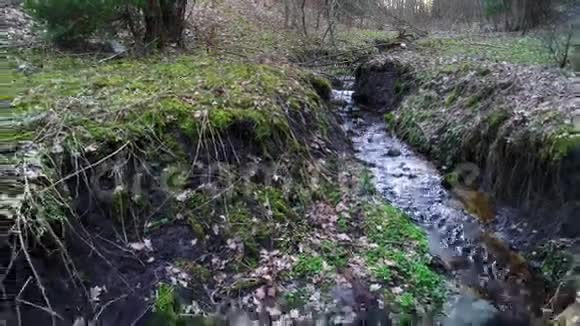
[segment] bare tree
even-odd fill
[[[567,66],[570,60],[571,53],[574,49],[573,43],[574,29],[574,20],[580,13],[580,5],[576,5],[573,1],[568,2],[564,2],[560,8],[552,13],[547,22],[544,23],[544,28],[540,31],[536,33],[543,45],[547,48],[553,59],[561,68]]]

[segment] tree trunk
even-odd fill
[[[162,15],[159,0],[148,0],[145,10],[145,32],[144,41],[146,45],[156,45],[163,44],[162,22],[161,19]]]
[[[285,29],[289,29],[290,25],[289,23],[290,21],[290,6],[289,1],[291,0],[284,0],[284,25]]]
[[[148,0],[144,11],[145,15],[145,34],[144,38],[145,44],[160,48],[164,47],[169,41],[181,46],[183,45],[183,35],[185,12],[187,0]]]
[[[305,37],[308,37],[308,29],[306,19],[306,13],[305,9],[306,5],[306,0],[302,0],[301,9],[301,16],[303,32]]]
[[[323,9],[321,8],[320,8],[317,13],[315,28],[316,31],[319,31],[320,27],[321,19],[323,13]]]

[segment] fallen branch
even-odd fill
[[[509,49],[508,47],[495,45],[484,43],[474,43],[470,42],[465,44],[470,45],[484,47],[489,47],[503,49]]]
[[[326,60],[339,57],[342,56],[355,53],[360,52],[371,49],[376,48],[383,46],[395,45],[398,42],[391,42],[387,43],[377,43],[370,46],[354,49],[337,53],[325,56],[321,56],[315,59],[311,60],[307,62],[299,63],[299,65],[308,67],[308,66],[313,64],[320,60]],[[361,52],[361,57],[363,54]]]

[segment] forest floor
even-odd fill
[[[248,32],[255,27],[236,20],[232,43],[221,41],[222,47],[197,49],[141,58],[110,58],[110,54],[70,54],[48,47],[18,47],[11,50],[8,73],[2,77],[8,88],[2,99],[11,103],[13,130],[7,138],[13,142],[19,168],[14,197],[4,202],[14,224],[13,251],[23,250],[13,265],[25,272],[12,271],[13,287],[23,324],[71,324],[74,320],[98,318],[107,324],[128,325],[144,318],[159,318],[172,325],[186,316],[245,311],[260,320],[298,320],[324,318],[347,321],[363,318],[387,318],[383,312],[391,312],[393,318],[404,319],[418,311],[439,312],[445,299],[446,286],[443,276],[435,271],[427,247],[427,237],[408,217],[377,197],[370,174],[352,158],[347,139],[341,133],[334,107],[330,103],[331,84],[319,75],[285,61],[304,54],[301,50],[279,55],[293,46],[272,47],[278,43],[274,34]],[[338,53],[367,46],[379,33],[365,31],[343,35],[344,42]],[[11,36],[17,46],[30,41],[18,32],[26,23],[26,16],[10,8],[7,12],[14,24]],[[260,44],[259,54],[246,49],[247,44]],[[257,36],[260,40],[243,41],[245,36]]]
[[[67,326],[77,319],[99,318],[112,324],[129,324],[151,314],[173,325],[185,316],[245,310],[262,320],[312,320],[320,312],[338,321],[381,317],[373,312],[390,311],[395,319],[406,320],[411,314],[440,312],[449,290],[442,272],[429,254],[426,234],[401,212],[382,200],[375,190],[370,172],[353,158],[348,139],[341,132],[334,106],[330,105],[331,85],[324,77],[328,74],[348,74],[359,58],[378,54],[375,44],[393,39],[394,33],[362,30],[342,31],[337,37],[337,46],[327,49],[292,36],[259,26],[241,8],[229,7],[217,20],[211,8],[198,22],[200,36],[192,49],[140,58],[113,56],[109,53],[67,53],[36,44],[39,39],[30,30],[29,19],[16,9],[6,7],[2,13],[13,26],[10,33],[13,44],[3,79],[2,101],[10,101],[16,128],[9,136],[19,157],[18,200],[7,203],[15,229],[15,247],[29,253],[16,260],[30,277],[19,280],[15,288],[25,320],[39,324],[52,319]],[[521,79],[518,96],[524,106],[539,106],[550,91],[565,94],[565,78],[550,71],[502,63],[547,64],[548,58],[535,52],[533,39],[490,40],[434,38],[417,41],[416,47],[392,54],[401,65],[416,67],[415,84],[399,84],[397,93],[402,96],[419,85],[419,96],[407,97],[406,102],[429,98],[433,105],[422,102],[401,112],[396,121],[410,121],[403,115],[422,116],[416,108],[447,107],[462,125],[477,118],[454,112],[485,112],[488,80]],[[439,126],[426,129],[414,120],[422,131],[434,130],[432,137],[409,142],[417,146],[454,147],[437,143]],[[561,102],[547,102],[558,108],[545,119],[567,119],[571,111]],[[333,72],[319,67],[339,57],[342,63]],[[465,96],[451,80],[466,80]],[[483,53],[493,61],[462,60]],[[421,94],[427,86],[438,94],[432,99]],[[434,121],[437,114],[448,111],[436,109],[427,116]],[[561,155],[564,147],[557,146],[549,155]]]

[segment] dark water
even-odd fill
[[[503,207],[495,207],[486,199],[485,194],[459,187],[448,191],[442,184],[442,177],[435,166],[390,133],[381,117],[376,117],[369,113],[362,113],[351,101],[352,91],[335,91],[334,96],[343,102],[344,129],[351,137],[357,158],[366,163],[373,175],[378,190],[386,200],[406,212],[421,226],[428,232],[431,252],[451,274],[451,278],[457,282],[457,297],[467,294],[483,298],[508,314],[525,317],[538,313],[545,296],[543,283],[529,270],[526,261],[516,252],[512,250],[504,239],[509,239],[511,231],[517,231],[518,227],[505,222],[513,218],[517,211]],[[464,164],[461,168],[474,174],[478,173],[475,166]],[[501,231],[487,225],[499,224],[493,221],[502,221]]]

